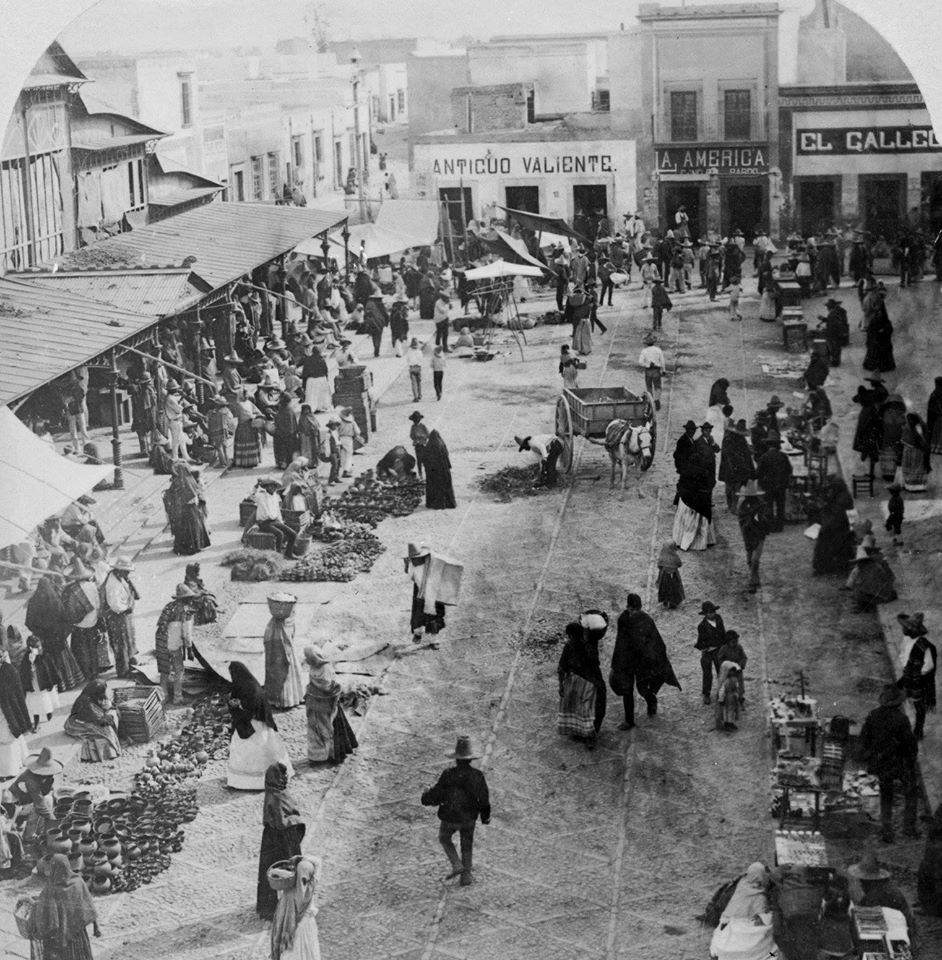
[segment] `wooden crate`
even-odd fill
[[[564,394],[569,401],[574,433],[586,436],[603,436],[608,425],[614,419],[637,421],[644,416],[645,400],[622,387],[567,389]]]
[[[147,686],[135,686],[113,690],[113,700],[119,715],[118,733],[121,738],[139,743],[148,742],[162,731],[164,724],[163,695],[159,688]]]
[[[807,350],[807,323],[803,321],[792,321],[786,320],[783,324],[783,342],[786,352],[791,353],[805,353]]]

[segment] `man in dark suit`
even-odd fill
[[[717,614],[718,607],[710,601],[704,601],[701,606],[700,614],[704,617],[698,625],[695,648],[701,652],[700,664],[702,672],[702,695],[704,704],[710,705],[713,674],[719,672],[718,652],[725,642],[725,628],[722,618]]]
[[[772,532],[780,532],[784,529],[786,492],[792,475],[792,467],[789,457],[781,451],[781,439],[777,433],[770,432],[766,439],[767,450],[756,461],[756,478],[760,487],[765,491],[767,501],[772,512]]]

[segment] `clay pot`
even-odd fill
[[[84,870],[89,873],[93,872],[95,859],[98,853],[92,852],[94,853],[87,854],[83,856]]]
[[[69,864],[71,869],[75,872],[81,872],[84,866],[84,856],[80,853],[69,855]]]
[[[101,817],[95,821],[95,829],[98,834],[108,834],[112,832],[114,827],[114,820],[109,817]]]
[[[103,895],[109,893],[111,889],[111,881],[110,877],[96,875],[91,884],[91,888],[92,892],[99,895]]]
[[[49,851],[54,854],[58,853],[69,855],[72,851],[72,843],[68,836],[57,831],[50,837],[47,833],[46,846]]]
[[[137,794],[131,794],[124,802],[127,810],[139,813],[143,812],[148,806],[147,802],[144,798]]]
[[[96,877],[103,876],[110,876],[113,870],[111,862],[105,853],[97,853],[93,855],[93,872]]]
[[[126,853],[127,859],[131,862],[139,860],[142,855],[142,851],[139,845],[133,844],[127,848]]]
[[[73,846],[73,851],[77,852],[80,841],[83,840],[85,835],[82,830],[72,827],[67,831],[67,835]]]
[[[95,853],[98,848],[98,842],[93,838],[89,836],[79,841],[79,852],[84,855],[89,855]]]
[[[68,800],[66,801],[60,801],[55,804],[54,809],[54,815],[60,820],[68,817],[72,809],[72,802]]]
[[[93,805],[91,800],[77,800],[72,803],[71,811],[72,815],[84,818],[88,818],[92,815]]]
[[[122,847],[121,842],[116,837],[102,840],[100,845],[102,850],[107,856],[109,860],[113,861],[121,856]]]

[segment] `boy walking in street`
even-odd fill
[[[662,318],[664,309],[671,311],[673,304],[659,277],[653,278],[653,285],[651,294],[653,319],[652,324],[652,330],[659,331],[662,327]]]
[[[731,284],[729,288],[729,319],[733,321],[741,321],[742,317],[739,309],[739,305],[741,290],[741,279],[738,275],[731,278]]]
[[[472,869],[473,840],[475,825],[479,815],[482,824],[486,825],[490,822],[491,809],[487,784],[483,773],[471,766],[471,761],[480,757],[474,750],[469,736],[458,736],[455,750],[446,754],[455,759],[455,766],[444,770],[435,786],[423,792],[420,803],[427,806],[438,806],[439,840],[453,869],[445,879],[461,876],[460,885],[465,886],[473,884]],[[459,857],[452,838],[459,831],[461,853]]]
[[[766,537],[772,527],[772,517],[771,510],[766,501],[764,492],[754,479],[749,481],[743,489],[741,495],[742,499],[738,510],[738,519],[746,553],[747,562],[749,569],[749,592],[755,594],[761,585],[759,567]]]
[[[445,359],[442,346],[435,346],[431,361],[431,366],[433,378],[433,384],[435,391],[437,400],[440,401],[442,397],[443,381],[445,366]]]

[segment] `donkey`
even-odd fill
[[[652,436],[650,419],[636,426],[623,419],[615,419],[609,423],[606,429],[604,444],[611,461],[611,478],[610,489],[615,487],[616,464],[621,467],[621,490],[624,491],[629,464],[639,466],[639,481],[641,472],[648,470],[653,462]],[[644,497],[639,484],[638,491],[639,497]]]

